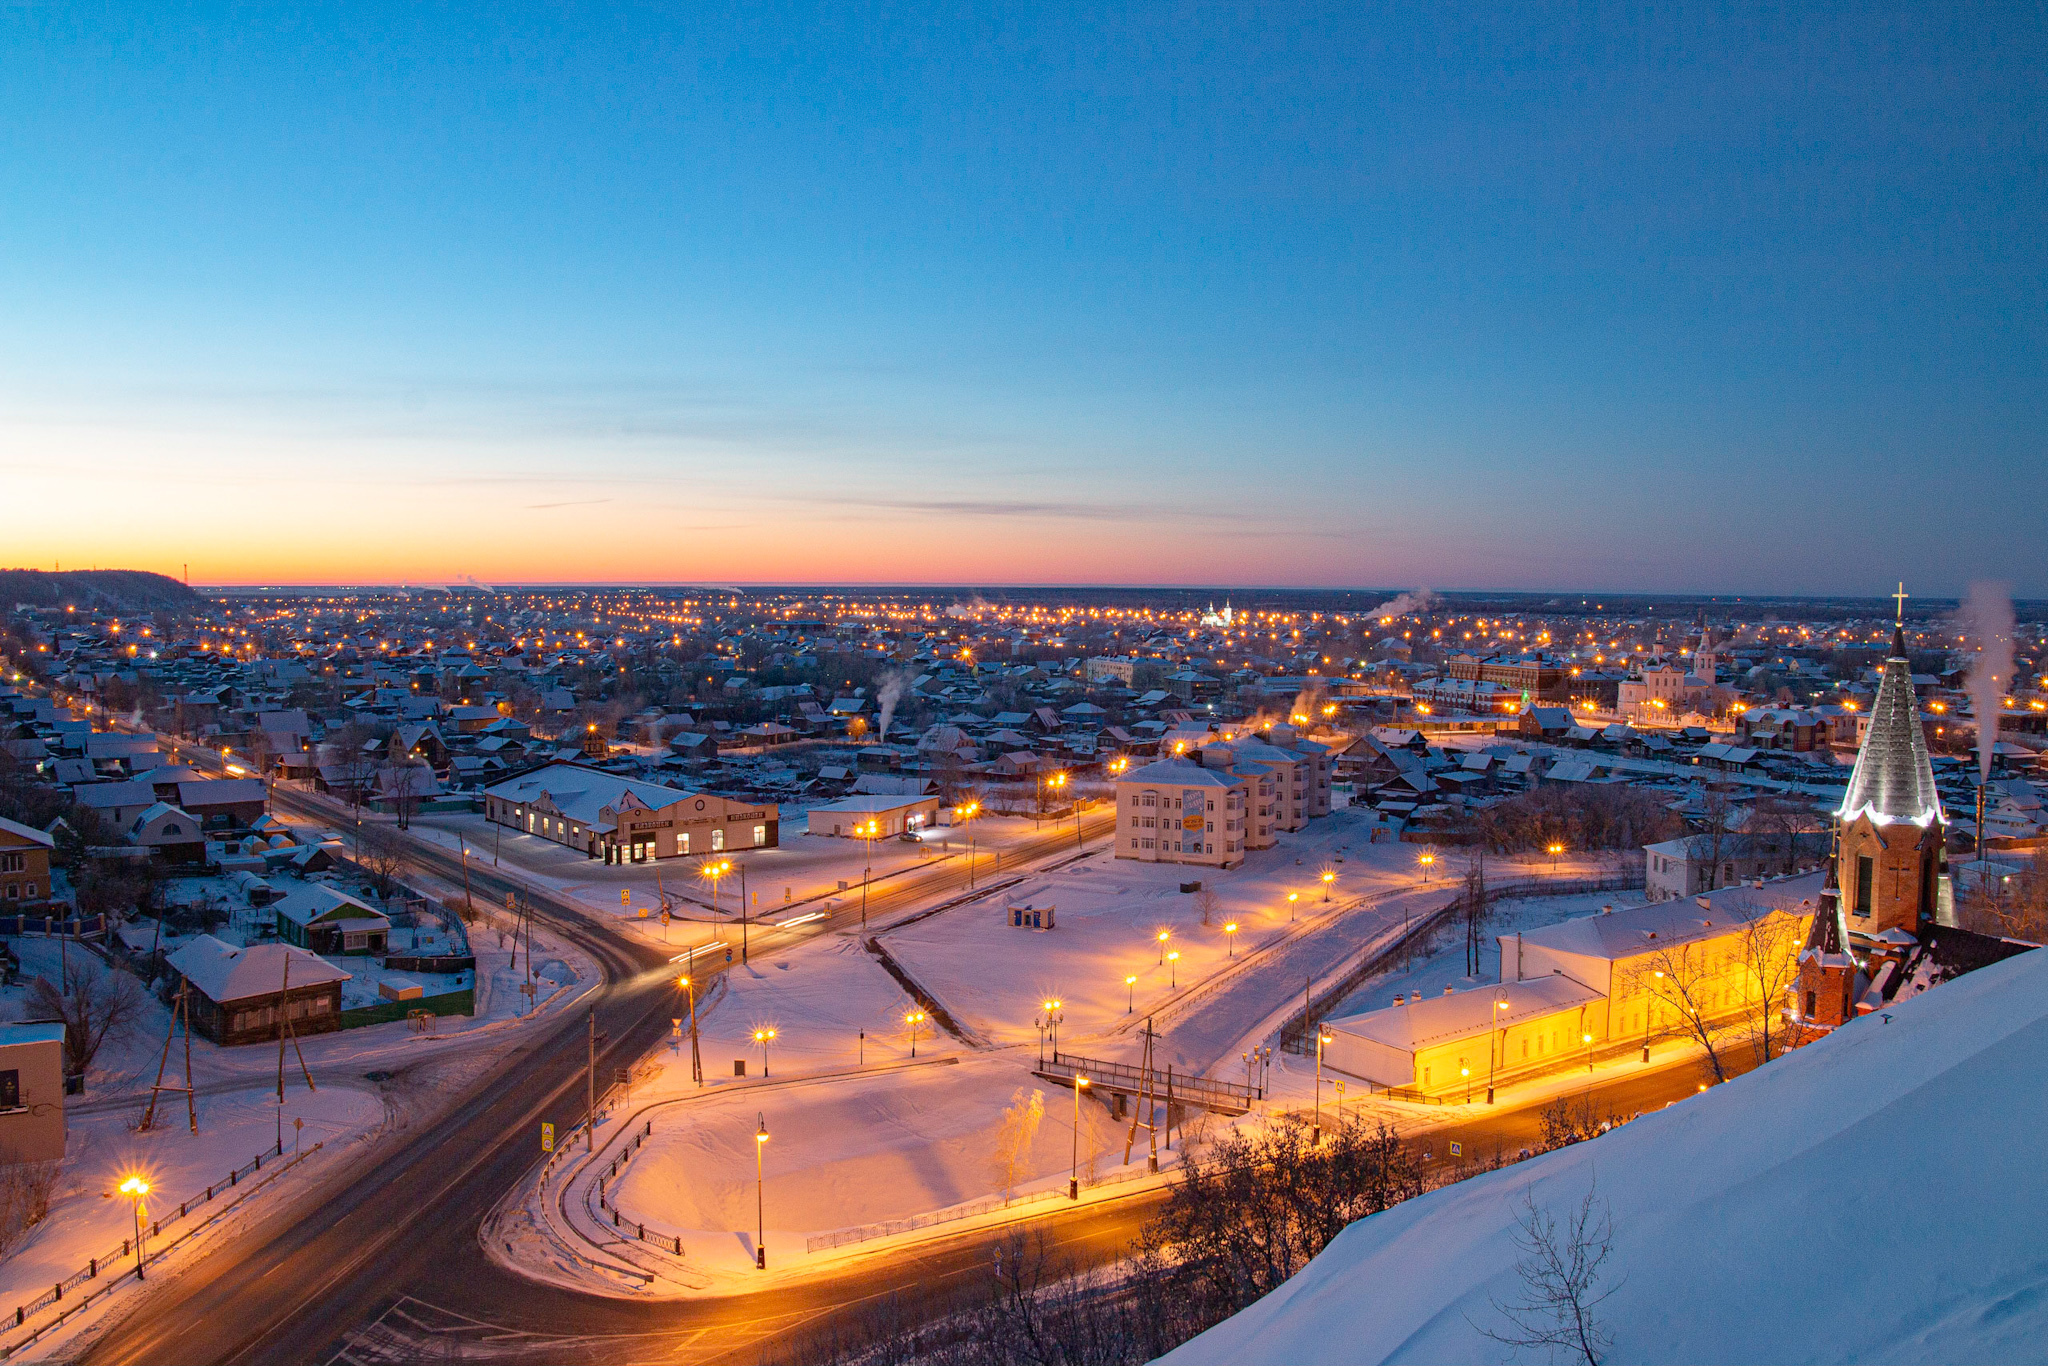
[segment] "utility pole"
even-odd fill
[[[595,1096],[594,1084],[595,1066],[595,1015],[593,1006],[588,1013],[588,1060],[586,1080],[586,1153],[594,1152]]]

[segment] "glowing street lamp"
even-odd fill
[[[697,1085],[701,1086],[703,1081],[693,981],[688,975],[678,977],[677,985],[688,992],[690,1034],[691,1038],[693,1079]]]
[[[765,1079],[769,1074],[769,1046],[777,1036],[777,1031],[771,1027],[761,1027],[753,1031],[753,1040],[761,1047],[763,1054],[763,1069],[762,1074]]]
[[[1418,857],[1418,863],[1422,871],[1424,884],[1427,885],[1432,867],[1436,861],[1436,854],[1431,850],[1424,850]]]
[[[980,805],[978,801],[970,800],[955,809],[956,822],[968,824],[970,838],[970,852],[968,868],[969,890],[973,889],[974,885],[976,850],[972,820],[980,813]]]
[[[1234,957],[1234,939],[1239,930],[1238,922],[1233,921],[1228,923],[1223,927],[1226,935],[1227,957]]]
[[[1048,998],[1041,1002],[1040,1013],[1034,1018],[1039,1034],[1039,1056],[1040,1066],[1044,1064],[1046,1040],[1050,1034],[1055,1061],[1057,1057],[1057,1028],[1063,1017],[1063,1000]]]
[[[131,1198],[133,1205],[136,1257],[136,1271],[138,1282],[144,1278],[145,1260],[143,1240],[144,1218],[144,1200],[151,1188],[147,1180],[138,1173],[127,1177],[119,1183],[118,1190]]]
[[[1078,1151],[1079,1107],[1082,1090],[1091,1084],[1089,1079],[1083,1075],[1077,1074],[1074,1080],[1074,1117],[1072,1154],[1070,1160],[1070,1200],[1078,1200]]]
[[[1559,858],[1566,848],[1562,842],[1551,842],[1547,847],[1547,852],[1551,856],[1554,870],[1557,866]]]
[[[904,1017],[909,1034],[912,1059],[916,1058],[916,1047],[921,1027],[929,1018],[926,1012],[920,1009],[908,1012]]]
[[[861,923],[864,930],[867,924],[867,902],[872,860],[872,842],[879,832],[879,821],[872,818],[863,823],[856,824],[855,831],[865,842],[865,857],[862,886]]]
[[[1162,929],[1157,932],[1156,938],[1160,946],[1160,952],[1159,965],[1163,966],[1165,962],[1165,946],[1170,936],[1170,930]]]
[[[1167,953],[1166,958],[1170,973],[1170,989],[1177,989],[1177,963],[1181,955],[1177,949]]]
[[[1331,887],[1335,880],[1336,874],[1334,870],[1325,868],[1321,873],[1320,879],[1323,885],[1323,893],[1322,900],[1327,903],[1330,899]]]
[[[1134,987],[1137,979],[1136,975],[1126,975],[1127,995],[1127,1013],[1134,1013]]]
[[[764,1168],[764,1148],[770,1137],[765,1128],[765,1113],[757,1113],[758,1128],[755,1136],[757,1161],[757,1228],[756,1261],[757,1269],[765,1270]]]
[[[1296,912],[1299,895],[1297,892],[1288,892],[1286,899],[1289,905],[1290,913],[1290,923],[1296,919]]]

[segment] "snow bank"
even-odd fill
[[[2048,1127],[2048,953],[2028,953],[1851,1025],[1787,1058],[1595,1140],[1443,1190],[1351,1226],[1284,1288],[1163,1358],[1177,1365],[1502,1360],[1509,1352],[1478,1329],[1506,1330],[1495,1304],[1517,1297],[1515,1223],[1523,1192],[1563,1219],[1596,1181],[1613,1217],[1615,1291],[1601,1312],[1615,1339],[1610,1362],[2038,1361],[2048,1324],[2048,1266],[2039,1239],[2048,1222],[2048,1186],[2039,1179],[2040,1136]]]

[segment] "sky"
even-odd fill
[[[1777,7],[773,4],[106,4],[0,1],[0,504],[0,564],[189,571],[192,582],[854,582],[1299,584],[1806,593],[1955,592],[1983,577],[2046,597],[2048,13],[2037,6]]]

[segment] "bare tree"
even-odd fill
[[[357,839],[356,862],[377,889],[380,896],[389,898],[406,861],[404,845],[393,831],[378,825],[367,825],[360,828]]]
[[[1698,833],[1694,835],[1689,852],[1696,858],[1703,857],[1707,865],[1707,891],[1715,890],[1719,885],[1722,855],[1735,828],[1736,810],[1725,788],[1710,783],[1704,792]]]
[[[61,1021],[64,1026],[64,1058],[67,1075],[82,1078],[108,1037],[122,1037],[138,1019],[144,1007],[144,992],[132,975],[106,967],[82,951],[65,957],[58,984],[39,976],[29,987],[27,1004],[31,1014]]]
[[[422,761],[409,758],[400,761],[388,769],[387,788],[392,798],[399,828],[408,829],[420,794],[427,786],[432,770]]]
[[[346,789],[344,797],[351,809],[361,807],[364,791],[376,770],[377,756],[372,746],[377,732],[365,723],[353,720],[333,735],[328,742],[332,761],[339,772]]]
[[[1013,1093],[1012,1102],[1004,1112],[990,1164],[998,1189],[1007,1203],[1015,1191],[1019,1167],[1024,1161],[1035,1138],[1044,1114],[1044,1093],[1034,1088],[1029,1094],[1020,1088]]]
[[[1482,847],[1473,850],[1466,872],[1465,891],[1460,913],[1465,931],[1466,976],[1473,977],[1480,976],[1484,928],[1488,911],[1488,899],[1485,878],[1485,855]]]
[[[11,1152],[0,1151],[0,1258],[10,1254],[30,1231],[47,1217],[61,1163],[52,1161],[26,1162],[15,1160]]]
[[[1219,905],[1219,898],[1213,890],[1205,886],[1195,894],[1195,902],[1201,917],[1201,924],[1205,926],[1210,925]]]
[[[1715,1017],[1726,982],[1722,965],[1715,961],[1720,951],[1713,941],[1692,940],[1663,946],[1631,962],[1621,976],[1631,993],[1646,997],[1646,1009],[1660,1005],[1669,1015],[1667,1031],[1690,1039],[1701,1047],[1716,1083],[1727,1079]]]
[[[1515,1267],[1523,1292],[1512,1302],[1489,1301],[1506,1322],[1506,1329],[1478,1328],[1485,1337],[1518,1350],[1541,1347],[1554,1353],[1561,1349],[1588,1366],[1599,1366],[1613,1338],[1598,1319],[1598,1308],[1623,1282],[1601,1287],[1602,1271],[1613,1250],[1612,1220],[1594,1184],[1563,1225],[1525,1190],[1514,1242],[1522,1254]]]
[[[1810,918],[1762,907],[1739,906],[1736,913],[1744,915],[1739,933],[1738,958],[1743,988],[1743,1030],[1750,1044],[1755,1064],[1760,1066],[1784,1051],[1787,1042],[1781,1009],[1788,991],[1798,979],[1798,957],[1810,927]]]

